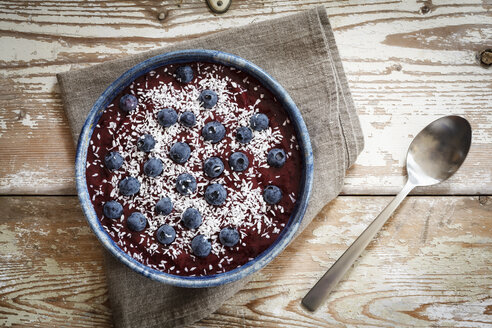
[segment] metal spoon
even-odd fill
[[[456,172],[467,156],[471,143],[471,126],[467,120],[458,116],[446,116],[436,120],[423,129],[413,140],[408,150],[406,163],[408,175],[407,183],[400,192],[344,253],[307,294],[302,300],[302,304],[310,311],[316,310],[330,293],[395,210],[412,189],[417,186],[427,186],[436,184],[445,180]]]

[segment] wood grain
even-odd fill
[[[391,197],[342,197],[330,203],[304,232],[276,259],[256,276],[246,288],[229,300],[215,313],[191,327],[396,327],[492,327],[492,234],[492,199],[473,197],[430,197],[416,196],[408,198],[364,253],[358,262],[320,310],[313,315],[300,307],[300,300],[310,287],[383,208]],[[3,215],[0,219],[0,327],[111,327],[111,318],[99,244],[86,224],[75,197],[4,197],[0,198]]]
[[[440,1],[343,1],[277,1],[271,0],[235,1],[225,15],[212,15],[202,0],[184,1],[142,1],[123,2],[86,1],[38,1],[20,2],[0,1],[0,156],[0,194],[75,194],[73,167],[74,150],[54,73],[75,69],[175,42],[258,21],[282,16],[322,4],[327,8],[365,134],[366,146],[354,167],[348,172],[344,189],[345,194],[395,194],[404,182],[404,156],[412,137],[429,122],[443,115],[461,114],[470,120],[474,130],[472,150],[462,169],[449,181],[437,186],[415,191],[426,194],[492,194],[492,166],[489,161],[492,150],[492,70],[477,65],[475,53],[492,45],[492,15],[486,1],[472,0],[466,2]],[[156,19],[161,12],[167,13],[164,20]]]
[[[459,114],[469,119],[474,129],[473,146],[467,161],[455,177],[442,185],[415,191],[426,194],[491,194],[492,186],[492,78],[492,70],[477,65],[475,54],[492,45],[492,6],[485,1],[370,1],[285,1],[263,0],[235,1],[225,15],[211,15],[203,0],[147,1],[126,2],[84,1],[0,1],[0,194],[45,194],[62,195],[75,193],[73,171],[74,150],[54,73],[79,68],[237,26],[286,15],[321,4],[326,5],[366,138],[366,148],[347,175],[344,190],[346,194],[394,194],[404,182],[404,155],[412,137],[429,122],[442,115]],[[370,327],[414,326],[421,327],[492,327],[492,308],[491,236],[492,199],[476,197],[409,197],[322,308],[312,315],[298,306],[303,295],[389,201],[390,197],[339,197],[328,206],[293,244],[239,293],[227,302],[217,312],[192,327]],[[86,224],[75,197],[3,197],[0,202],[0,327],[112,327],[110,312],[100,246]],[[161,11],[166,14],[164,20],[156,19]]]
[[[75,197],[37,197],[33,198],[23,197],[0,197],[0,206],[3,213],[0,224],[0,327],[86,327],[109,326],[112,322],[107,300],[107,291],[102,262],[101,246],[88,227]]]

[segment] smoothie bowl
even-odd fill
[[[292,239],[305,213],[313,179],[313,158],[308,132],[298,109],[285,90],[272,78],[256,65],[234,55],[210,50],[186,50],[158,55],[136,65],[111,84],[95,103],[88,116],[79,138],[76,161],[76,178],[78,195],[85,215],[94,233],[108,251],[133,270],[156,281],[183,287],[211,287],[238,280],[262,268],[284,249]]]

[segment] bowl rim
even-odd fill
[[[155,56],[141,62],[131,68],[110,84],[93,105],[82,128],[77,145],[75,164],[76,186],[78,197],[84,214],[93,232],[106,249],[121,262],[136,272],[155,281],[180,287],[202,288],[223,285],[243,278],[259,270],[273,260],[290,242],[297,231],[305,213],[311,192],[313,180],[313,156],[311,144],[307,128],[299,110],[287,92],[276,80],[256,65],[236,55],[215,50],[199,49],[189,49],[163,53]],[[90,199],[86,179],[86,162],[89,144],[94,128],[105,109],[121,91],[138,77],[160,66],[172,64],[179,64],[198,61],[215,63],[233,67],[245,71],[254,77],[265,87],[271,91],[287,112],[295,129],[303,160],[303,168],[300,192],[293,213],[277,238],[268,248],[252,260],[238,268],[218,274],[191,277],[174,275],[153,269],[137,261],[126,253],[113,241],[100,222]]]

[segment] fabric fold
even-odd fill
[[[92,66],[84,69],[62,73],[57,75],[65,108],[75,143],[89,111],[96,100],[105,89],[124,72],[138,63],[160,53],[183,49],[200,48],[219,50],[235,54],[255,63],[276,79],[288,91],[300,110],[308,128],[313,148],[315,177],[310,201],[298,234],[308,225],[319,211],[341,191],[346,169],[353,164],[363,147],[363,136],[330,24],[324,7],[316,7],[301,13],[232,29],[192,40]],[[219,308],[223,302],[240,290],[254,276],[223,286],[199,289],[189,289],[160,284],[135,273],[109,255],[105,254],[105,260],[109,294],[115,327],[119,328],[136,327],[178,327],[192,323],[205,317]]]

